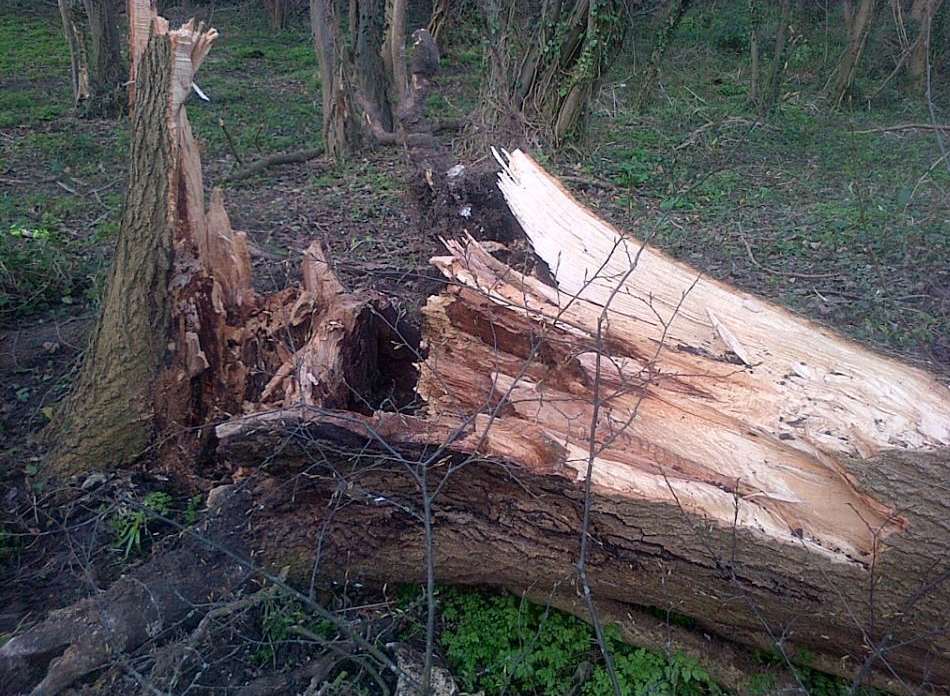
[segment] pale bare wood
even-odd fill
[[[554,289],[498,263],[475,242],[446,244],[453,255],[433,260],[443,273],[524,317],[512,333],[558,328],[573,370],[570,379],[536,370],[524,373],[522,353],[510,354],[498,332],[495,345],[472,339],[473,326],[449,317],[448,308],[456,302],[496,323],[500,314],[473,297],[432,298],[426,308],[429,359],[423,367],[419,389],[433,412],[463,414],[504,398],[521,418],[539,425],[571,451],[568,464],[582,469],[592,411],[595,326],[604,304],[610,303],[605,340],[614,354],[603,388],[618,393],[603,405],[603,437],[612,439],[594,473],[598,485],[667,501],[676,496],[696,512],[731,524],[739,497],[739,523],[796,544],[803,538],[817,552],[865,562],[874,549],[875,538],[904,528],[898,512],[856,489],[842,459],[871,457],[886,449],[924,449],[950,445],[950,392],[931,375],[876,354],[776,306],[712,280],[607,225],[580,204],[526,155],[517,151],[510,154],[499,185],[539,256],[548,264],[559,285]],[[646,382],[648,394],[629,388]],[[740,366],[727,359],[728,352],[738,354]]]

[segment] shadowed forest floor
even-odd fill
[[[826,76],[814,66],[834,63],[821,32],[801,34],[793,43],[779,111],[763,123],[749,110],[746,58],[735,46],[738,29],[711,11],[698,11],[684,19],[662,69],[659,91],[643,114],[632,109],[639,73],[649,56],[648,27],[634,33],[596,102],[587,141],[561,150],[532,152],[601,215],[714,277],[761,294],[882,350],[950,375],[950,172],[934,163],[940,156],[933,133],[925,130],[871,131],[890,125],[930,121],[924,104],[889,87],[873,102],[832,113],[817,96]],[[33,439],[67,389],[100,295],[121,213],[128,145],[128,121],[80,120],[71,114],[69,59],[54,3],[4,3],[0,10],[0,485],[7,519],[0,528],[0,561],[10,592],[45,577],[48,590],[10,604],[0,615],[0,635],[89,591],[78,579],[82,564],[61,545],[30,536],[43,526],[21,518],[25,500],[37,508],[50,493],[35,483],[39,464]],[[382,147],[339,166],[322,160],[277,167],[225,188],[233,228],[246,231],[254,246],[255,278],[269,288],[283,287],[310,241],[321,239],[348,286],[382,288],[412,311],[439,283],[427,262],[441,247],[420,220],[406,187],[410,167],[399,149]],[[320,100],[316,64],[306,17],[295,17],[286,31],[273,33],[255,2],[217,6],[210,21],[222,35],[198,76],[210,103],[193,97],[188,112],[201,148],[208,189],[244,161],[321,144]],[[451,27],[429,109],[434,116],[460,118],[478,106],[482,51],[463,27]],[[138,557],[114,550],[114,525],[84,540],[95,557],[102,585]],[[287,640],[284,607],[260,624],[248,674],[278,660],[273,643]],[[161,491],[160,483],[128,476],[108,484],[140,499]],[[172,494],[164,509],[186,521],[191,502]],[[934,94],[938,104],[950,101],[950,79]],[[114,506],[100,516],[114,520],[127,513]],[[465,150],[470,161],[491,156]],[[496,611],[491,599],[477,611]]]

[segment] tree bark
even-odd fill
[[[656,87],[661,62],[680,22],[690,5],[690,0],[672,0],[668,13],[660,28],[655,34],[654,45],[648,65],[637,94],[636,107],[639,110],[643,109],[651,100]]]
[[[868,38],[878,6],[878,0],[861,0],[858,8],[847,18],[850,5],[845,4],[846,22],[849,27],[849,39],[847,47],[841,57],[829,82],[827,94],[834,108],[840,107],[843,101],[852,88],[858,66]]]
[[[322,109],[324,146],[331,157],[339,160],[357,148],[359,140],[359,126],[353,104],[351,82],[346,70],[342,54],[343,48],[341,40],[335,0],[310,0],[311,25],[321,78]]]
[[[515,142],[545,140],[556,145],[583,135],[591,101],[600,85],[603,76],[619,54],[626,28],[620,3],[609,0],[546,0],[536,12],[529,3],[514,3],[509,0],[492,0],[483,4],[484,17],[489,35],[489,74],[483,96],[480,129],[485,140]]]
[[[121,54],[118,25],[118,0],[83,0],[89,24],[89,48],[91,100],[88,111],[100,115],[117,115],[123,102],[124,86],[128,78]]]
[[[113,116],[119,111],[127,76],[121,57],[118,33],[116,0],[58,0],[71,59],[71,77],[75,106],[80,114],[86,116]]]
[[[68,48],[70,53],[71,77],[71,82],[74,99],[74,106],[78,109],[82,103],[89,99],[90,94],[89,73],[89,63],[86,51],[85,33],[83,29],[83,22],[80,13],[80,6],[77,0],[60,0],[58,2]]]
[[[912,47],[908,63],[908,69],[914,91],[920,94],[926,93],[926,81],[927,67],[930,56],[932,28],[933,20],[942,3],[942,0],[914,0],[911,10],[911,16],[915,21],[917,28],[917,38]]]

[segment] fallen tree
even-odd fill
[[[689,616],[701,630],[739,644],[777,651],[788,661],[807,649],[814,667],[903,693],[950,684],[948,463],[950,392],[930,374],[880,355],[762,300],[707,278],[599,220],[524,153],[503,156],[500,189],[541,262],[535,276],[516,271],[471,237],[444,241],[448,254],[432,261],[450,283],[423,308],[421,346],[385,296],[346,292],[316,243],[303,256],[300,285],[267,295],[254,291],[246,238],[231,229],[220,192],[205,206],[200,164],[184,106],[193,76],[216,36],[192,24],[172,32],[142,1],[129,20],[148,40],[134,43],[135,94],[129,195],[103,311],[75,390],[61,413],[52,464],[62,475],[139,462],[196,489],[235,483],[217,518],[242,523],[205,525],[208,551],[192,555],[221,572],[197,574],[159,557],[136,572],[146,588],[150,572],[160,573],[162,592],[149,593],[159,617],[178,622],[186,599],[238,585],[246,575],[289,564],[296,573],[377,581],[484,583],[539,595],[589,618],[598,603],[631,641],[654,642],[657,630],[643,630],[639,608],[658,608]],[[96,599],[56,615],[0,647],[0,671],[20,675],[47,672],[37,693],[52,693],[153,635],[150,618],[127,609],[130,585],[125,582]],[[730,682],[737,670],[713,665],[713,673]],[[675,641],[696,652],[695,640]]]

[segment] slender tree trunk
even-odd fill
[[[639,89],[636,102],[636,107],[639,111],[648,105],[653,96],[657,79],[659,74],[660,64],[670,42],[682,18],[690,6],[690,0],[672,0],[668,14],[662,25],[656,34],[650,60]]]
[[[74,100],[74,106],[78,109],[82,103],[89,99],[90,91],[89,60],[87,55],[84,24],[80,2],[76,0],[60,0],[58,2],[66,39],[70,54],[71,72],[71,82]]]
[[[912,47],[908,63],[908,72],[915,92],[922,95],[926,90],[926,74],[927,66],[930,56],[932,29],[933,20],[942,3],[942,0],[914,0],[911,10],[911,16],[915,21],[917,28],[917,39]]]
[[[760,59],[759,50],[759,15],[756,0],[749,0],[750,27],[750,34],[749,38],[750,48],[750,93],[749,97],[750,101],[753,105],[758,106],[759,102],[759,63]]]
[[[393,102],[397,104],[402,102],[408,89],[408,79],[406,69],[406,20],[407,0],[389,0],[389,23],[388,34],[386,43],[391,55],[392,77],[391,85]]]
[[[451,0],[435,0],[429,22],[427,27],[429,32],[437,44],[441,44],[442,36],[450,20],[450,12]]]
[[[768,80],[765,87],[766,91],[762,96],[759,113],[764,117],[771,113],[776,107],[778,103],[785,69],[786,55],[786,38],[789,20],[790,0],[782,0],[781,13],[777,29],[775,43]]]
[[[357,5],[356,11],[355,34],[353,38],[354,48],[354,63],[357,85],[368,102],[375,107],[376,117],[383,130],[393,131],[393,118],[389,95],[387,74],[382,55],[384,49],[385,17],[385,0],[358,0],[352,4]]]
[[[834,108],[838,108],[850,91],[878,8],[878,0],[861,0],[859,5],[847,23],[850,27],[848,44],[830,80],[827,94]]]
[[[282,31],[286,26],[288,11],[289,0],[264,0],[264,5],[271,23],[273,31]]]
[[[347,74],[336,4],[335,0],[310,0],[310,14],[312,31],[321,78],[323,133],[324,144],[328,154],[335,159],[342,159],[359,145],[359,126],[352,97],[351,76]]]

